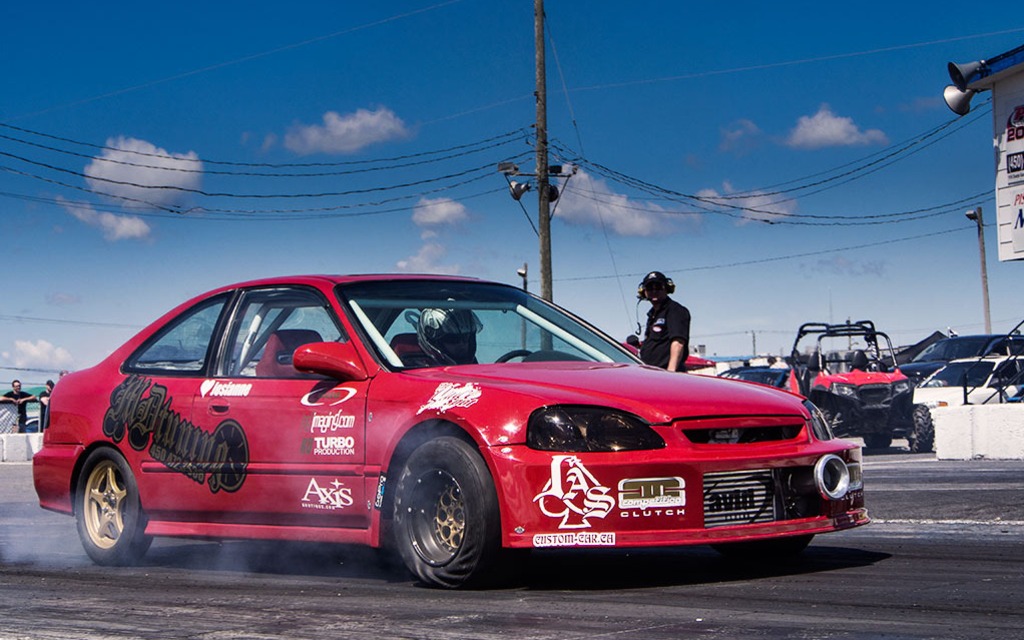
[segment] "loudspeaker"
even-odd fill
[[[528,183],[520,183],[512,180],[509,185],[511,195],[514,200],[519,201],[524,194],[531,189],[531,185]]]
[[[977,61],[973,62],[960,64],[949,62],[947,66],[950,77],[957,89],[961,91],[965,91],[973,76],[979,72],[985,65],[984,61]]]
[[[977,92],[971,89],[961,90],[957,87],[953,85],[948,85],[944,90],[943,97],[948,107],[956,114],[962,116],[967,114],[970,110],[970,101]]]

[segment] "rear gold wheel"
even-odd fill
[[[98,449],[90,454],[82,468],[77,487],[76,510],[78,533],[84,549],[93,561],[102,565],[117,565],[134,564],[145,554],[153,539],[145,534],[145,519],[140,505],[138,489],[129,465],[118,452],[106,449]]]

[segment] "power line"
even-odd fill
[[[815,251],[763,258],[716,264],[670,268],[665,271],[682,272],[712,270],[748,266],[808,257],[866,248],[872,248],[892,244],[916,240],[965,231],[965,226],[941,231],[907,237]],[[616,275],[595,275],[566,278],[560,278],[559,281],[575,281],[604,280],[622,277],[642,277],[646,272]]]

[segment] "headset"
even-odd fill
[[[665,285],[667,294],[672,295],[675,291],[675,285],[672,279],[657,271],[653,271],[646,275],[639,284],[637,290],[637,298],[641,300],[647,299],[647,295],[645,289],[645,284],[652,281],[662,281]]]

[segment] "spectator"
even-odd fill
[[[675,290],[674,282],[661,272],[653,271],[645,276],[638,289],[638,297],[649,300],[653,306],[648,313],[647,321],[644,337],[640,350],[640,358],[644,363],[674,371],[685,371],[685,362],[689,354],[689,335],[691,316],[687,308],[669,297]]]
[[[12,390],[6,393],[0,398],[0,402],[7,402],[16,404],[18,415],[18,433],[26,433],[27,423],[27,406],[29,402],[37,401],[37,397],[21,390],[21,382],[18,380],[12,380]]]
[[[53,380],[47,380],[45,384],[45,389],[39,393],[38,398],[40,405],[39,428],[41,432],[47,426],[48,407],[54,384]]]

